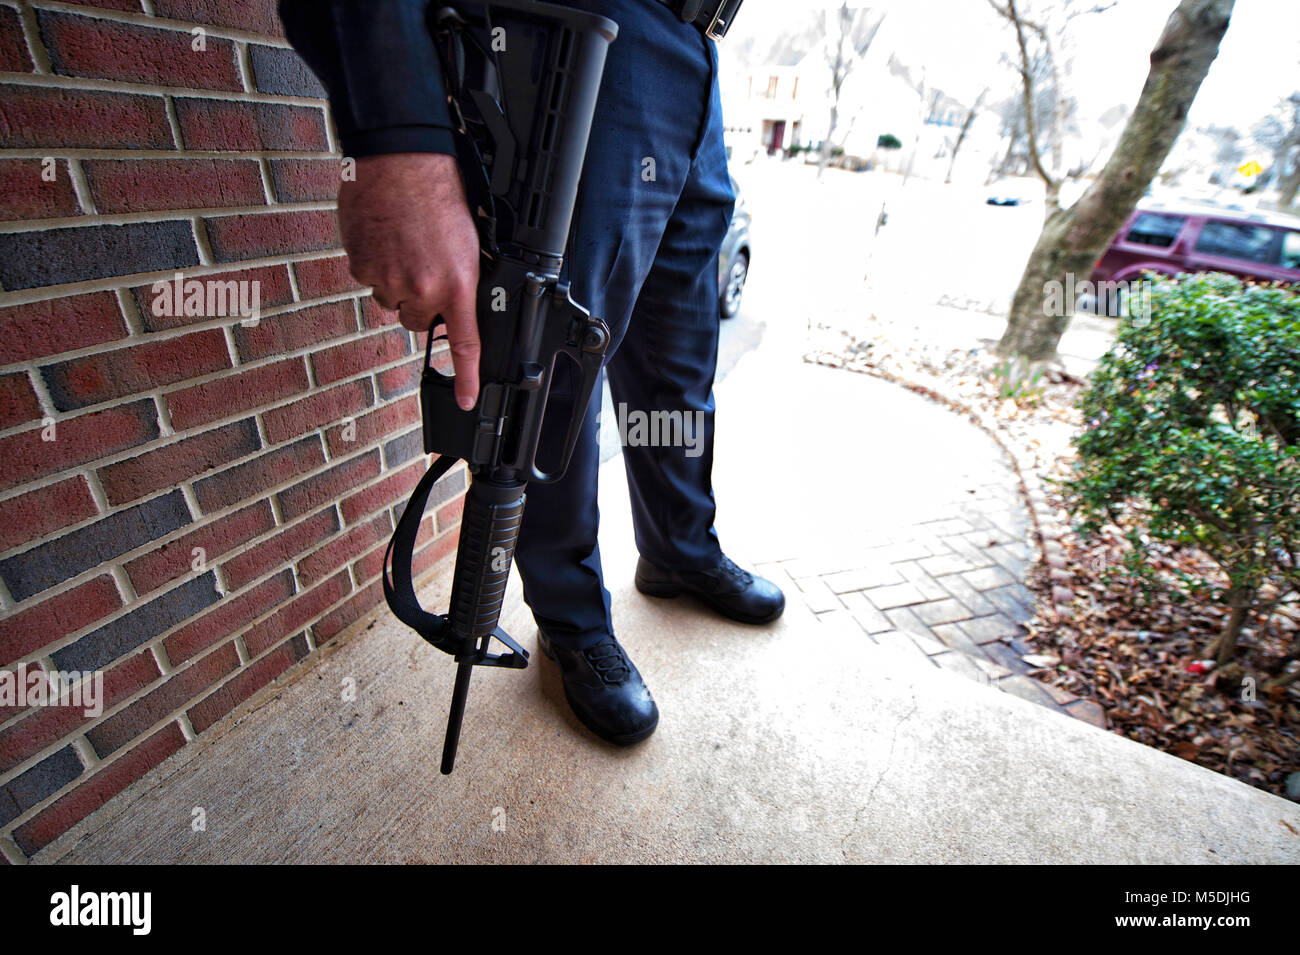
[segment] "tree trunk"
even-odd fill
[[[1291,172],[1279,180],[1279,207],[1284,209],[1294,204],[1297,192],[1300,188],[1300,154],[1293,158]]]
[[[1256,590],[1249,586],[1233,586],[1228,595],[1228,602],[1230,609],[1229,619],[1220,633],[1211,643],[1207,649],[1207,654],[1213,654],[1217,669],[1221,669],[1232,661],[1239,636],[1256,596]]]
[[[1182,0],[1169,19],[1150,58],[1151,68],[1138,102],[1116,148],[1099,177],[1076,204],[1067,210],[1053,210],[1048,216],[1012,301],[1007,328],[996,350],[1002,356],[1018,356],[1036,364],[1051,360],[1073,312],[1073,301],[1054,311],[1048,305],[1061,297],[1054,282],[1065,288],[1069,272],[1080,282],[1089,278],[1091,267],[1146,190],[1185,124],[1187,112],[1218,50],[1233,7],[1233,0]]]
[[[959,131],[945,179],[945,184],[951,183],[952,174],[958,154],[986,94],[988,89],[984,89],[980,94],[968,113]]]

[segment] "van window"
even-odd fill
[[[1180,232],[1185,221],[1184,217],[1143,213],[1136,220],[1126,236],[1126,241],[1146,245],[1164,248],[1171,246]]]
[[[1273,260],[1271,254],[1275,231],[1266,226],[1210,220],[1206,223],[1196,244],[1196,251],[1204,254],[1221,256],[1259,263],[1269,263]]]
[[[1300,270],[1300,232],[1290,231],[1284,232],[1281,257],[1281,263],[1284,268]]]

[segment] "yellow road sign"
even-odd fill
[[[1256,161],[1252,160],[1237,168],[1237,171],[1247,177],[1253,177],[1259,174],[1263,171],[1263,167]]]

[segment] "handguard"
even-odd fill
[[[606,324],[574,301],[559,278],[607,49],[618,31],[608,18],[532,0],[494,0],[431,10],[429,27],[442,64],[469,206],[476,216],[481,252],[476,314],[481,345],[479,398],[473,409],[463,412],[454,401],[453,379],[431,366],[437,327],[430,329],[420,389],[424,450],[440,457],[417,485],[388,546],[383,579],[385,596],[394,614],[437,648],[454,656],[458,667],[441,763],[442,774],[452,772],[473,666],[527,667],[528,654],[498,626],[529,481],[552,482],[561,479],[570,459],[611,338]],[[415,541],[431,488],[461,458],[472,475],[465,502],[448,613],[427,613],[415,597],[411,564]],[[553,384],[562,361],[575,365],[564,442],[559,461],[538,463],[538,446]],[[505,654],[487,652],[494,637],[509,649]]]

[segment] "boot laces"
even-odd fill
[[[620,685],[631,676],[631,664],[620,645],[613,638],[584,650],[584,655],[595,672],[606,685]]]

